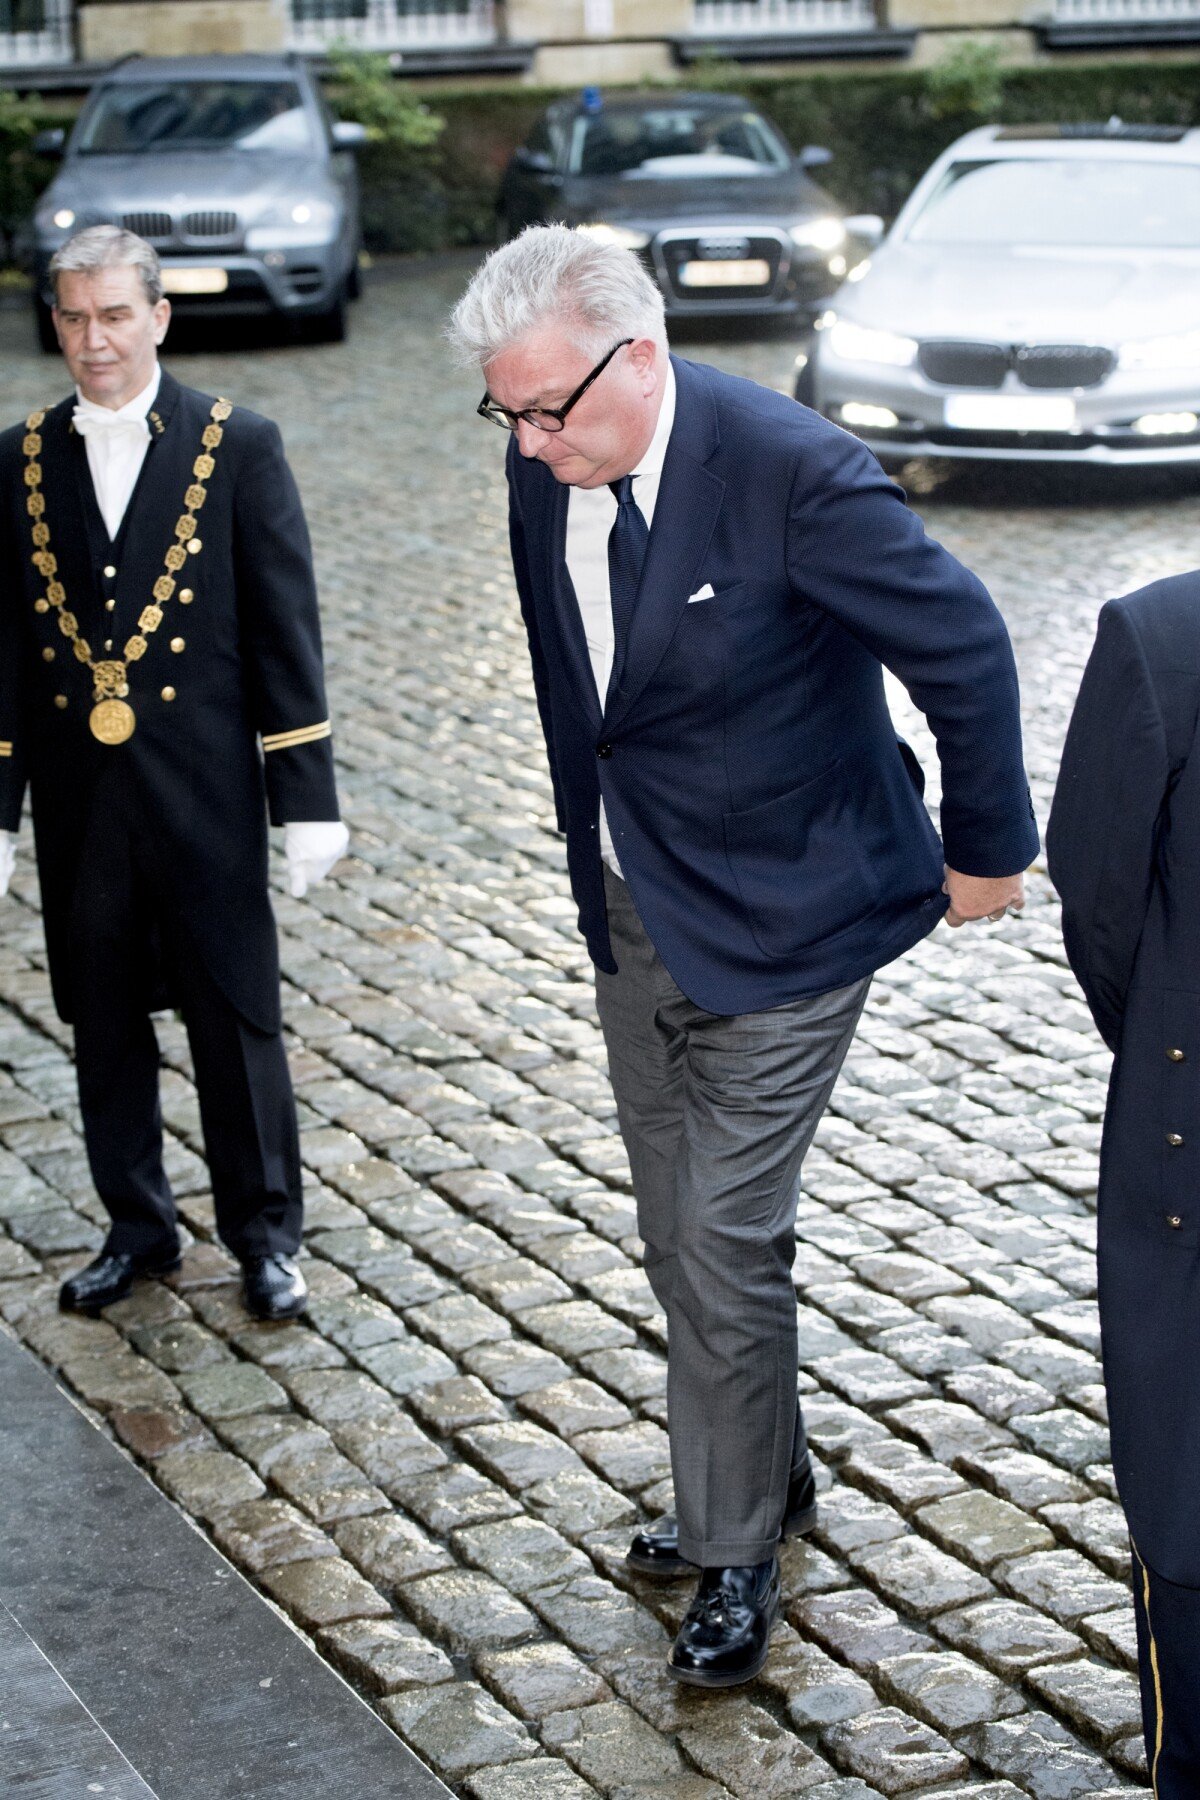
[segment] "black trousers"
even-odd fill
[[[281,1033],[265,1033],[246,1022],[209,974],[172,906],[153,831],[142,817],[119,749],[96,790],[72,912],[70,953],[77,1077],[87,1151],[95,1185],[112,1221],[105,1248],[144,1257],[170,1256],[178,1247],[175,1207],[163,1165],[158,1046],[149,1012],[169,997],[182,1014],[191,1048],[219,1237],[237,1257],[297,1252],[301,1237],[302,1189],[296,1109]]]
[[[1145,1567],[1134,1548],[1133,1579],[1142,1706],[1148,1764],[1156,1800],[1200,1800],[1200,1590],[1170,1583]]]

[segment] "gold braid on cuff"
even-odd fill
[[[0,758],[11,758],[13,755],[13,743],[6,741],[0,741]]]
[[[272,734],[263,734],[262,743],[264,752],[268,752],[297,747],[331,737],[331,724],[328,719],[318,724]]]

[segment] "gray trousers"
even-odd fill
[[[790,1472],[803,1464],[807,1449],[797,1392],[796,1298],[790,1274],[795,1253],[794,1227],[800,1166],[831,1093],[866,999],[870,980],[768,1011],[738,1016],[713,1016],[689,1001],[666,971],[637,916],[627,885],[605,867],[608,922],[618,974],[596,971],[597,1000],[622,1135],[630,1161],[647,1276],[668,1320],[668,1424],[681,1555],[701,1567],[746,1566],[773,1556],[783,1520]]]

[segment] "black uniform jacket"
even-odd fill
[[[1102,1144],[1099,1201],[1099,1293],[1115,1477],[1137,1550],[1150,1567],[1169,1581],[1200,1588],[1200,785],[1200,573],[1156,583],[1104,608],[1067,739],[1048,835],[1050,873],[1063,899],[1066,948],[1100,1032],[1116,1054]]]
[[[34,610],[47,582],[33,565],[23,424],[0,435],[0,829],[16,830],[29,783],[51,975],[59,1015],[72,1018],[68,927],[97,780],[114,757],[127,758],[128,785],[152,827],[160,853],[160,878],[207,969],[245,1019],[266,1031],[280,1028],[279,953],[267,879],[267,812],[272,823],[338,818],[311,549],[301,505],[276,425],[234,405],[197,520],[198,553],[188,555],[144,657],[129,665],[129,697],[137,727],[126,745],[99,744],[89,730],[93,680],[59,629],[57,612]],[[151,418],[151,442],[118,538],[110,541],[96,502],[84,441],[72,428],[73,396],[50,410],[40,428],[44,515],[66,600],[96,658],[120,657],[159,578],[184,505],[214,399],[180,385],[165,370]]]

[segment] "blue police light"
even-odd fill
[[[588,86],[582,92],[582,103],[584,112],[590,115],[596,115],[603,111],[604,101],[602,92],[598,87]]]

